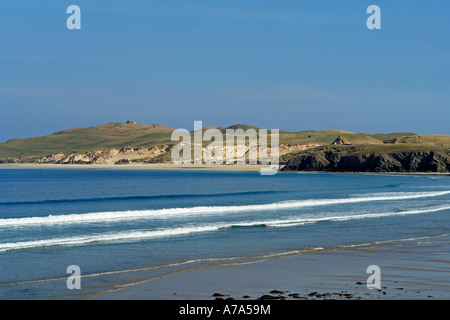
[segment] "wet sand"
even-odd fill
[[[226,299],[244,300],[271,299],[279,300],[368,299],[450,299],[450,251],[448,235],[447,238],[397,242],[377,247],[350,248],[325,251],[308,252],[293,256],[237,265],[208,268],[178,273],[145,281],[97,296],[96,299],[127,299],[170,300],[174,299],[195,300]],[[381,290],[367,288],[367,280],[371,273],[365,273],[369,265],[379,265],[381,272]]]

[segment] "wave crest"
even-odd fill
[[[408,192],[385,194],[372,194],[369,196],[331,199],[316,199],[294,200],[264,204],[245,205],[235,206],[201,206],[195,207],[142,210],[107,212],[99,212],[80,214],[58,215],[51,215],[43,217],[10,218],[0,219],[0,227],[8,227],[39,226],[57,224],[78,224],[129,221],[144,219],[158,219],[175,218],[208,215],[217,215],[236,212],[269,211],[299,209],[297,208],[320,206],[366,202],[381,201],[389,201],[414,199],[440,196],[450,194],[449,190],[444,191],[422,192]]]
[[[90,235],[62,238],[48,239],[10,243],[0,243],[0,252],[40,247],[57,246],[70,246],[83,245],[97,243],[138,241],[156,238],[171,237],[209,232],[213,232],[231,228],[248,227],[289,227],[316,223],[326,221],[343,221],[361,219],[417,214],[435,212],[450,209],[450,205],[445,206],[431,207],[420,209],[396,212],[391,212],[364,214],[360,214],[341,216],[334,216],[315,218],[295,218],[275,220],[263,220],[221,223],[208,224],[156,230],[136,231]]]

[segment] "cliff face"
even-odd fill
[[[133,162],[152,162],[157,163],[170,161],[170,153],[173,147],[173,144],[164,144],[166,145],[154,146],[149,148],[143,147],[125,147],[120,149],[116,148],[106,149],[99,149],[82,152],[74,151],[66,154],[62,153],[53,154],[41,157],[28,157],[24,158],[18,157],[4,161],[0,160],[0,163],[4,162],[17,163],[35,163],[58,164],[123,164]],[[323,145],[320,143],[308,143],[306,144],[293,145],[283,144],[279,146],[279,154],[282,155],[289,153],[303,151]],[[233,150],[237,156],[233,159],[244,158],[247,163],[248,159],[245,158],[251,149],[260,152],[260,145],[251,145],[245,147],[243,152],[239,151],[236,146]],[[271,154],[271,147],[264,147],[269,154]],[[226,150],[223,151],[225,161]],[[203,152],[208,147],[203,147]],[[168,157],[159,157],[166,155]]]
[[[120,149],[114,148],[106,150],[104,149],[99,149],[86,152],[74,152],[67,154],[61,153],[40,157],[35,157],[22,159],[18,158],[13,159],[9,162],[18,163],[44,163],[67,164],[120,164],[140,160],[146,160],[154,158],[171,150],[171,145],[162,145],[148,148],[142,147],[125,147]]]
[[[313,152],[307,152],[291,157],[282,171],[322,171],[345,172],[436,172],[445,173],[450,172],[450,153],[441,151],[418,151],[378,154],[374,153],[370,154],[350,154],[344,151],[330,149]]]

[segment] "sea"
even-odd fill
[[[184,170],[80,169],[0,169],[0,299],[93,299],[106,292],[131,284],[186,270],[222,265],[242,263],[298,254],[302,252],[385,244],[414,239],[436,239],[450,235],[450,176],[281,172],[274,175],[262,175],[257,172]]]

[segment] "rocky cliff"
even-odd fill
[[[282,171],[321,171],[344,172],[435,172],[446,173],[450,172],[450,150],[409,151],[404,152],[384,153],[374,153],[352,152],[346,149],[323,148],[323,149],[307,151],[294,155],[288,160]]]

